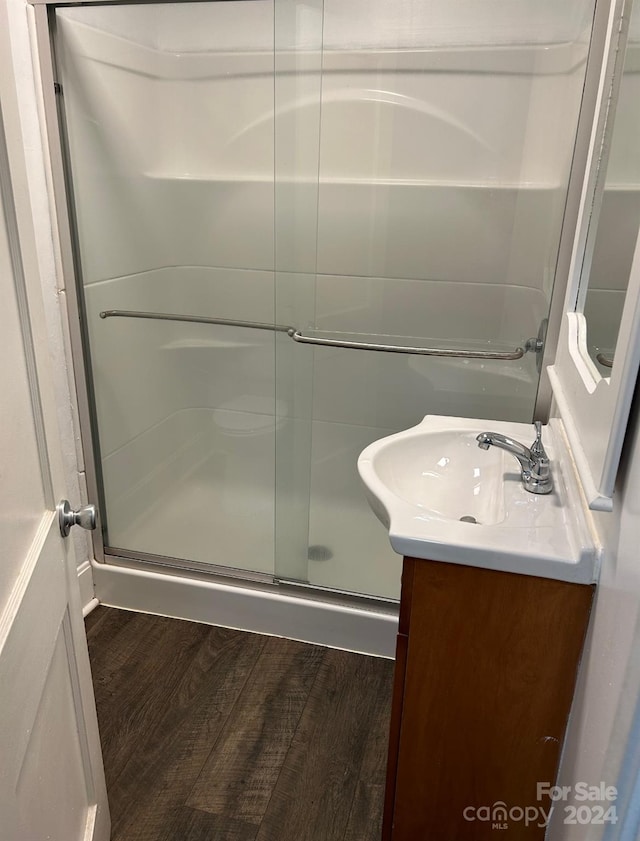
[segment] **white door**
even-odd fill
[[[0,330],[2,357],[0,364],[0,839],[8,841],[107,841],[110,831],[104,776],[72,541],[61,538],[54,506],[65,494],[64,479],[40,286],[24,267],[31,259],[25,219],[25,196],[9,183],[6,134],[0,121],[0,177],[3,198],[0,208]],[[6,123],[12,113],[6,95],[3,104]],[[0,101],[8,87],[0,80]],[[16,152],[16,137],[7,131]],[[14,198],[19,198],[17,216]]]

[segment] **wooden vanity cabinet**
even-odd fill
[[[537,800],[537,782],[555,782],[559,760],[594,591],[593,586],[405,557],[404,562],[382,841],[482,841],[486,839],[544,839],[545,828],[508,819],[501,828],[491,821],[475,819],[475,809],[501,802],[508,807],[550,807],[549,800]]]

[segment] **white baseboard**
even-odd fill
[[[92,598],[83,608],[83,619],[87,617],[95,608],[99,606],[99,602],[97,598]]]
[[[398,619],[392,613],[326,602],[284,593],[276,589],[268,591],[241,586],[121,567],[92,562],[96,598],[102,605],[188,620],[251,632],[283,637],[345,650],[388,658],[394,658]]]
[[[88,560],[81,563],[78,567],[78,577],[81,599],[81,603],[83,606],[83,615],[86,616],[99,603],[95,597],[92,565]]]

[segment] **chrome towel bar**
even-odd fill
[[[289,333],[293,328],[283,325],[279,325],[267,322],[258,322],[190,315],[141,311],[121,310],[106,310],[99,313],[101,320],[112,317],[145,319],[210,324],[239,327]]]
[[[449,358],[474,358],[481,359],[514,360],[520,359],[528,351],[524,347],[518,347],[512,351],[494,351],[450,349],[416,346],[408,346],[384,344],[312,336],[306,335],[297,330],[289,332],[289,336],[296,342],[315,345],[363,350],[389,352]]]
[[[542,350],[543,342],[536,338],[527,339],[523,347],[518,347],[512,351],[463,350],[427,347],[394,345],[308,335],[290,326],[268,323],[209,317],[140,311],[120,310],[106,310],[99,313],[101,319],[117,317],[200,323],[255,329],[284,333],[298,343],[341,348],[409,354],[449,358],[466,358],[504,360],[516,360],[522,358],[526,352],[538,352]]]

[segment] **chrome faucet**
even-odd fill
[[[512,454],[520,462],[523,486],[527,491],[537,494],[549,494],[553,489],[553,481],[548,457],[541,440],[542,426],[540,421],[535,422],[536,437],[530,449],[515,440],[496,432],[481,432],[476,439],[481,449],[488,450],[490,446],[495,446]]]

